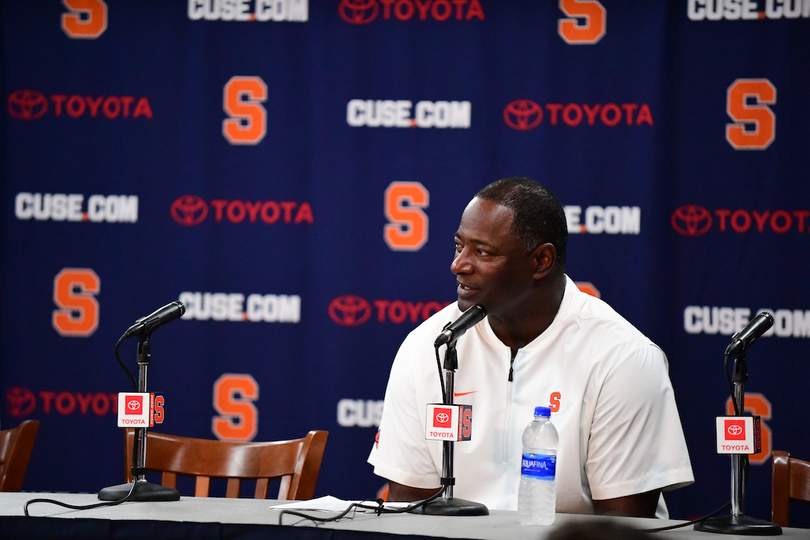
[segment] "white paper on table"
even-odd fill
[[[300,510],[340,512],[345,510],[352,504],[359,504],[361,501],[350,501],[344,500],[331,496],[326,496],[305,501],[295,501],[285,502],[269,507],[272,509],[289,509]],[[394,502],[392,503],[385,503],[385,508],[394,509],[406,507],[409,503]],[[366,504],[370,506],[374,505],[374,501],[362,501]]]

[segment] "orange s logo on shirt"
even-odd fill
[[[549,399],[550,408],[551,412],[559,412],[561,403],[561,392],[552,392]]]

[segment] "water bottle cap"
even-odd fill
[[[550,412],[551,412],[549,407],[537,406],[534,411],[534,416],[550,417]]]

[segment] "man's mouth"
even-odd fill
[[[473,288],[472,287],[461,282],[457,282],[457,293],[460,295],[468,295],[473,293],[477,291],[477,289]]]

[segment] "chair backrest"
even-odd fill
[[[810,502],[810,462],[792,458],[787,451],[773,451],[772,478],[772,506],[771,521],[783,527],[789,527],[789,504],[791,499]]]
[[[39,426],[39,422],[35,420],[26,420],[15,428],[6,430],[0,431],[0,492],[15,492],[20,491],[37,434]]]
[[[146,444],[146,469],[162,472],[161,485],[177,489],[177,474],[196,477],[194,496],[209,496],[211,478],[227,478],[226,497],[239,498],[242,480],[256,480],[255,498],[266,499],[271,479],[281,479],[277,500],[306,500],[312,498],[320,469],[328,431],[310,431],[304,438],[284,441],[262,442],[237,442],[190,438],[147,431]],[[128,428],[126,435],[126,482],[132,482],[132,451],[134,440],[134,430]]]

